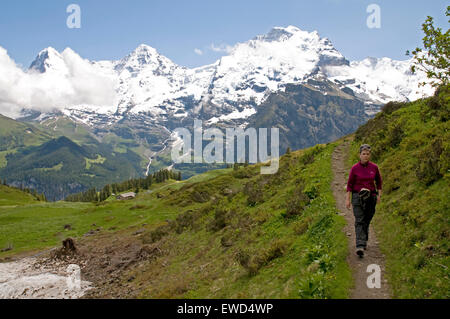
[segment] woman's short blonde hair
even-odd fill
[[[367,144],[364,144],[360,146],[359,152],[361,155],[362,151],[367,150],[370,152],[371,150],[371,146]]]

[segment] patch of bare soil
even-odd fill
[[[127,272],[144,260],[150,260],[163,254],[157,244],[143,244],[140,238],[144,230],[136,231],[125,230],[117,233],[104,233],[100,232],[75,240],[69,238],[62,242],[62,246],[40,254],[36,257],[31,256],[14,261],[0,264],[0,298],[7,298],[11,299],[20,298],[36,299],[43,298],[133,298],[139,295],[140,289],[131,283],[134,278],[127,276]],[[78,271],[81,284],[78,289],[71,287],[68,281],[74,269]]]
[[[351,299],[386,299],[390,298],[390,291],[388,283],[384,277],[385,271],[385,259],[379,248],[375,233],[372,224],[370,224],[368,245],[363,258],[356,255],[355,239],[354,217],[352,209],[347,209],[345,205],[347,176],[347,170],[345,166],[345,162],[349,151],[349,141],[345,141],[336,148],[332,156],[332,168],[334,175],[334,179],[332,183],[333,194],[335,198],[337,207],[341,215],[345,217],[347,224],[344,231],[348,238],[349,252],[347,261],[351,269],[354,280],[354,287],[350,295]],[[367,283],[368,277],[374,274],[373,270],[368,265],[378,265],[381,270],[381,288],[369,288]],[[374,283],[373,277],[369,278],[370,283]]]
[[[127,273],[141,262],[163,255],[161,249],[155,244],[143,244],[140,238],[142,233],[138,231],[132,233],[128,230],[120,233],[111,233],[97,234],[87,239],[81,239],[77,244],[77,253],[64,257],[65,263],[76,264],[80,264],[82,274],[86,280],[92,282],[93,288],[85,293],[82,298],[137,298],[141,290],[133,284],[134,276],[127,276]]]

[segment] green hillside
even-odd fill
[[[62,115],[52,117],[40,122],[32,121],[26,123],[35,127],[42,131],[51,133],[54,138],[64,136],[68,138],[76,143],[80,145],[90,145],[94,146],[99,143],[98,141],[85,125],[78,123],[67,117]]]
[[[122,123],[115,125],[111,130],[91,127],[78,123],[63,115],[55,116],[39,122],[25,118],[20,122],[0,115],[0,178],[6,179],[9,185],[20,187],[28,187],[46,195],[49,200],[64,199],[67,195],[80,192],[92,187],[102,188],[104,184],[123,181],[132,177],[143,176],[149,163],[149,155],[153,156],[148,172],[153,173],[172,165],[175,170],[180,171],[185,179],[209,170],[225,168],[225,164],[172,164],[170,149],[163,145],[165,135],[150,139],[142,126],[137,132]],[[62,149],[56,150],[54,144]],[[69,139],[73,143],[66,143]]]
[[[337,212],[330,185],[333,177],[331,162],[333,150],[347,139],[353,140],[348,168],[358,160],[358,148],[361,143],[370,143],[373,148],[372,160],[379,165],[384,182],[382,202],[377,207],[374,223],[380,247],[385,255],[387,278],[395,298],[448,298],[450,284],[448,268],[450,264],[449,255],[450,213],[449,204],[449,90],[446,86],[433,97],[409,103],[388,103],[378,115],[349,136],[328,144],[288,153],[281,157],[278,173],[271,175],[260,175],[260,165],[237,165],[233,168],[207,172],[183,181],[171,181],[152,185],[149,191],[141,190],[135,200],[119,201],[112,197],[101,203],[55,203],[25,202],[20,206],[10,205],[0,206],[0,247],[15,247],[5,252],[0,252],[0,258],[55,246],[63,239],[72,236],[87,251],[93,251],[86,276],[101,288],[90,293],[90,297],[195,298],[347,298],[352,284],[352,276],[346,259],[348,255],[348,240],[342,229],[346,221]],[[89,165],[95,166],[102,159],[91,155]],[[109,270],[114,272],[113,281]],[[121,252],[126,255],[114,257]]]
[[[39,145],[51,139],[51,134],[46,133],[29,124],[21,123],[0,114],[0,169],[7,166],[7,155],[14,153],[21,148],[35,145]]]
[[[38,250],[59,245],[60,241],[68,237],[80,238],[86,233],[97,228],[94,224],[114,236],[116,231],[135,225],[158,222],[176,216],[177,212],[176,208],[171,209],[163,206],[161,202],[153,200],[149,193],[171,187],[178,187],[180,182],[172,180],[164,183],[154,183],[145,194],[143,190],[136,201],[118,201],[112,196],[104,202],[98,203],[86,203],[58,202],[54,203],[37,201],[35,197],[18,189],[0,185],[0,259],[12,255],[25,252]],[[224,174],[227,170],[217,170],[193,177],[191,180],[182,182],[184,183],[203,181]],[[15,248],[7,252],[1,252],[2,248],[11,245]],[[70,225],[70,229],[65,229],[64,225]]]
[[[239,167],[206,173],[183,182],[171,182],[164,185],[153,185],[149,193],[141,192],[135,201],[109,200],[98,205],[75,203],[51,203],[31,205],[22,208],[0,210],[0,222],[1,228],[0,247],[12,243],[17,251],[35,250],[56,244],[64,236],[73,236],[77,238],[95,226],[117,238],[117,231],[134,225],[148,224],[141,238],[143,245],[157,245],[169,253],[158,259],[144,261],[145,267],[136,272],[137,295],[144,297],[208,297],[341,298],[347,297],[351,276],[345,260],[347,253],[346,237],[341,230],[345,220],[337,214],[329,185],[331,181],[330,156],[337,143],[326,145],[319,145],[306,151],[297,151],[283,156],[278,173],[273,175],[260,175],[260,165]],[[64,230],[64,224],[71,224],[74,229]],[[178,290],[180,279],[186,287]],[[200,272],[198,267],[207,264],[207,268]],[[162,267],[160,263],[171,264],[169,268]],[[156,270],[160,275],[152,276]]]
[[[442,87],[434,97],[409,103],[388,103],[383,111],[356,131],[353,151],[355,155],[348,164],[356,162],[357,149],[361,143],[369,143],[373,149],[372,160],[379,165],[384,181],[384,193],[375,217],[375,223],[381,247],[386,256],[388,279],[394,291],[394,297],[403,298],[450,298],[450,280],[449,276],[450,258],[450,207],[449,203],[450,193],[450,92],[448,87]]]
[[[31,146],[15,150],[15,152],[7,155],[7,165],[0,170],[0,176],[7,181],[9,185],[34,189],[39,193],[44,193],[49,200],[59,200],[70,194],[77,193],[92,187],[101,187],[108,183],[125,180],[131,177],[139,176],[141,171],[139,165],[140,158],[136,153],[129,151],[122,153],[114,153],[109,147],[98,142],[81,146],[66,137],[62,136],[37,146]]]
[[[175,220],[163,223],[143,236],[144,243],[155,245],[168,254],[154,261],[150,261],[144,268],[132,270],[129,274],[136,277],[134,284],[140,287],[138,296],[151,298],[346,298],[351,282],[350,273],[345,260],[347,252],[345,236],[341,230],[345,220],[336,211],[330,188],[331,175],[330,158],[336,144],[319,145],[306,151],[293,152],[282,157],[278,173],[273,175],[260,175],[260,166],[242,166],[228,174],[206,181],[185,185],[176,189],[168,189],[160,194],[168,207],[184,207]]]
[[[4,116],[0,114],[0,151],[4,151],[16,148],[33,145],[38,145],[50,139],[51,135],[45,132],[40,130],[29,124],[19,122]]]
[[[20,190],[8,187],[4,185],[0,185],[0,207],[6,208],[6,206],[11,207],[9,206],[15,207],[15,206],[31,204],[36,203],[36,198],[30,194],[24,192]]]

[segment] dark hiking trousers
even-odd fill
[[[367,246],[367,244],[369,233],[369,226],[372,219],[375,213],[376,202],[377,200],[376,195],[371,195],[363,207],[358,193],[352,193],[352,201],[353,211],[355,219],[356,247],[359,248],[363,248]]]

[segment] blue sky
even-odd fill
[[[212,63],[225,53],[212,51],[211,45],[222,46],[244,42],[258,35],[267,33],[272,27],[294,25],[306,31],[317,30],[322,37],[328,37],[337,49],[349,60],[359,60],[369,56],[405,59],[405,51],[422,44],[421,25],[429,14],[433,16],[437,24],[447,31],[448,25],[445,15],[446,1],[436,0],[295,0],[266,1],[262,0],[229,0],[225,1],[205,0],[172,1],[148,0],[113,1],[99,0],[42,0],[38,1],[20,0],[1,0],[0,5],[0,44],[18,64],[27,68],[41,49],[51,46],[61,51],[68,46],[85,58],[92,60],[121,59],[142,43],[150,45],[179,65],[193,67]],[[73,3],[81,7],[81,29],[70,29],[65,25],[68,15],[66,7]],[[381,29],[368,29],[366,22],[368,15],[366,9],[371,3],[379,5],[381,12]],[[202,51],[202,55],[196,54],[195,49]]]

